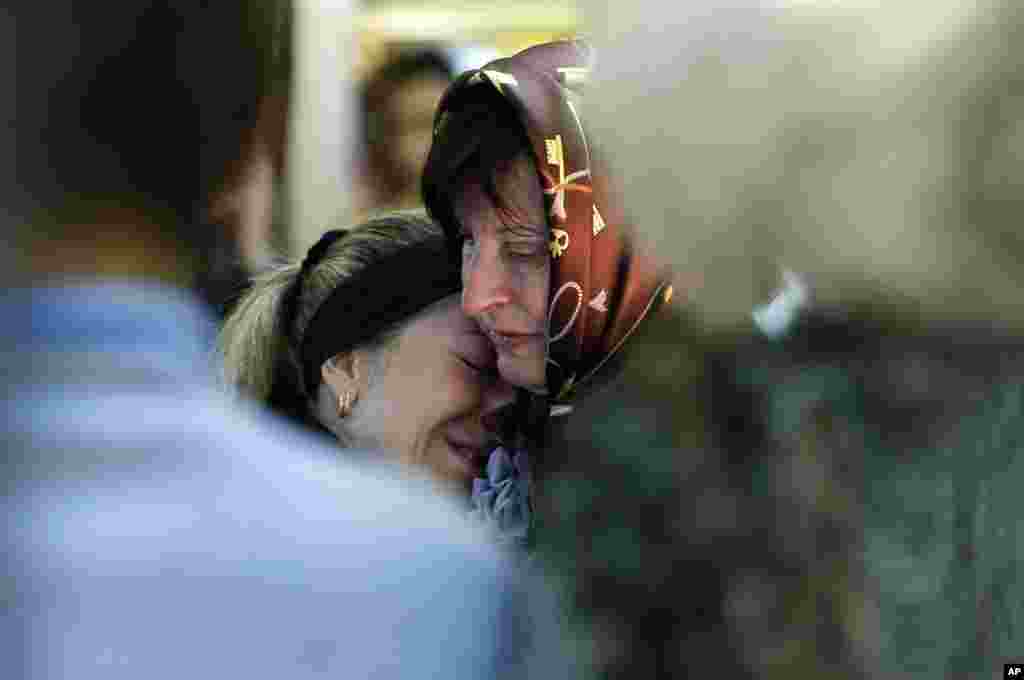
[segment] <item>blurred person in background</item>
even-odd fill
[[[208,242],[202,249],[193,285],[196,293],[221,321],[251,282],[251,277],[270,266],[270,254],[281,236],[279,232],[283,178],[285,170],[291,80],[286,66],[280,66],[273,73],[250,130],[246,132],[248,151],[230,165],[223,181],[211,194],[206,213]],[[281,45],[278,64],[292,64],[290,45]]]
[[[491,436],[484,426],[486,418],[512,399],[512,389],[497,376],[495,354],[490,342],[459,307],[460,275],[441,231],[427,216],[415,213],[400,213],[374,219],[350,229],[327,232],[300,263],[281,267],[261,277],[228,319],[219,339],[228,381],[248,396],[309,427],[332,434],[342,446],[393,452],[401,463],[427,471],[454,493],[468,497],[472,479],[481,476]]]
[[[592,25],[605,42],[585,106],[622,172],[626,208],[638,230],[693,281],[682,304],[640,328],[627,345],[624,372],[633,378],[606,399],[584,403],[555,438],[579,457],[546,486],[559,501],[563,519],[538,535],[537,551],[566,582],[573,608],[565,639],[590,660],[593,677],[636,677],[640,674],[755,677],[996,677],[1022,650],[1024,509],[1020,502],[1024,338],[1019,293],[1024,281],[1019,233],[1024,165],[1020,144],[1024,114],[1018,87],[1024,63],[1020,34],[1024,18],[1017,2],[966,3],[686,3],[666,12],[662,3],[590,4]],[[768,303],[785,270],[784,289]]]
[[[417,47],[399,47],[368,77],[361,90],[362,113],[361,124],[362,140],[359,163],[362,169],[361,204],[357,211],[363,215],[385,210],[414,208],[421,205],[420,177],[431,144],[434,113],[441,98],[455,76],[452,63],[447,53],[439,47],[421,46]]]
[[[250,153],[230,171],[224,184],[213,194],[208,211],[210,242],[203,250],[194,285],[198,295],[219,318],[223,318],[250,284],[252,276],[271,266],[270,253],[281,235],[274,230],[280,209],[281,185],[283,180],[288,106],[288,93],[272,91],[264,99],[250,135]],[[288,82],[277,83],[277,88],[287,88]]]
[[[437,114],[435,135],[422,182],[427,209],[441,223],[453,247],[462,254],[463,310],[477,322],[495,346],[501,377],[520,388],[519,408],[509,418],[524,439],[494,453],[487,483],[477,484],[477,504],[482,515],[502,514],[493,504],[504,503],[502,489],[514,478],[522,479],[522,500],[512,508],[522,522],[501,518],[521,535],[529,512],[530,477],[538,495],[543,495],[543,479],[575,455],[571,451],[549,452],[529,463],[525,452],[544,441],[549,414],[571,419],[575,401],[620,376],[615,356],[648,315],[672,296],[666,272],[629,239],[605,159],[581,122],[578,92],[589,70],[591,55],[582,43],[558,42],[537,46],[463,74],[445,95]]]
[[[3,398],[3,522],[5,605],[0,621],[5,676],[23,678],[130,678],[493,677],[512,660],[501,643],[519,599],[499,560],[430,493],[392,480],[378,471],[345,466],[301,432],[223,399],[210,376],[203,348],[211,335],[208,319],[187,290],[205,235],[209,197],[224,185],[228,169],[252,151],[248,138],[290,38],[291,6],[288,2],[162,2],[155,0],[97,10],[93,3],[20,4],[6,13],[14,23],[18,88],[4,100],[5,117],[14,127],[15,183],[6,188],[20,277],[1,297],[7,328],[0,353],[7,388]]]

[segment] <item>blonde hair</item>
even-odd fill
[[[218,338],[218,350],[223,363],[223,380],[241,394],[302,422],[310,422],[309,402],[316,397],[304,383],[299,348],[306,329],[316,311],[334,289],[367,268],[408,246],[424,242],[445,240],[441,229],[421,211],[391,214],[371,219],[347,231],[345,236],[331,244],[322,257],[303,273],[300,284],[301,262],[294,262],[273,269],[258,277],[228,317]],[[391,346],[404,322],[386,330],[360,347],[376,354]]]

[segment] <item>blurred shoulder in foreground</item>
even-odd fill
[[[1000,668],[1023,643],[1016,625],[1024,592],[1017,538],[1022,521],[1017,482],[1023,473],[1021,404],[1024,400],[1023,337],[970,326],[916,326],[852,314],[807,313],[784,339],[766,340],[743,328],[703,330],[688,311],[675,310],[640,329],[624,359],[629,380],[607,384],[601,398],[585,400],[555,435],[549,456],[570,451],[572,464],[555,465],[539,505],[538,553],[568,583],[566,631],[575,645],[586,652],[599,677],[633,677],[637,671],[671,668],[678,674],[734,673],[737,677],[816,677],[842,669],[842,678],[932,674],[970,676]]]
[[[46,680],[73,678],[469,678],[492,677],[513,662],[502,642],[519,598],[502,562],[432,492],[338,460],[314,441],[265,415],[229,406],[214,385],[207,357],[213,346],[213,328],[187,289],[211,241],[211,204],[259,151],[253,135],[262,106],[290,76],[291,3],[287,0],[217,2],[145,0],[98,9],[91,1],[69,0],[47,4],[19,3],[4,12],[14,20],[16,88],[1,104],[14,132],[15,181],[3,187],[9,241],[0,273],[17,286],[0,293],[5,332],[0,338],[2,491],[4,606],[0,626],[4,677]]]
[[[0,406],[4,424],[4,514],[6,603],[2,626],[11,676],[35,679],[77,677],[319,677],[324,673],[353,677],[490,677],[501,664],[502,621],[508,621],[514,584],[500,561],[430,489],[387,477],[383,472],[342,463],[311,438],[261,414],[229,404],[206,378],[200,353],[203,317],[183,296],[168,289],[104,286],[7,293],[1,308],[16,329],[0,356],[9,389]]]

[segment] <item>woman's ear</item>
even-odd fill
[[[349,392],[354,392],[358,394],[362,385],[362,363],[355,352],[345,352],[336,355],[323,363],[321,367],[322,380],[331,388],[336,395],[342,395]]]

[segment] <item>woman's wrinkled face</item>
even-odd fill
[[[483,417],[510,403],[514,396],[514,388],[497,378],[495,350],[475,323],[461,312],[458,295],[453,295],[432,306],[413,319],[402,331],[394,348],[388,351],[380,373],[359,405],[359,428],[384,449],[398,452],[403,463],[425,469],[457,493],[469,493],[473,477],[482,476],[487,453],[486,446],[491,437],[484,427]]]
[[[547,349],[547,305],[550,275],[550,259],[548,251],[548,229],[541,186],[532,160],[523,154],[497,177],[496,187],[504,205],[498,206],[488,195],[479,181],[472,180],[466,183],[455,201],[455,212],[463,233],[462,271],[463,289],[462,306],[465,313],[477,322],[494,344],[500,374],[508,383],[537,392],[544,392]]]

